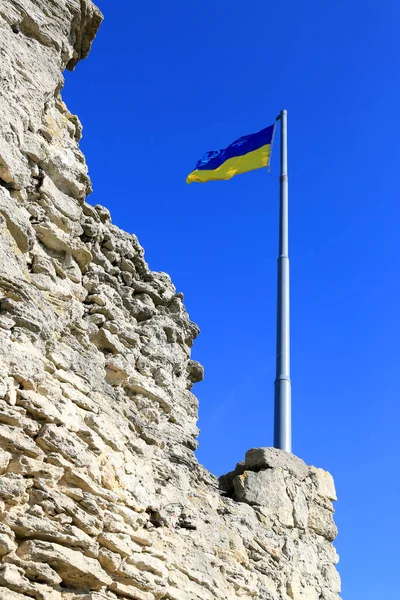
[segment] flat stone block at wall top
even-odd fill
[[[245,461],[245,465],[246,469],[255,471],[272,468],[280,468],[288,471],[295,477],[301,481],[305,479],[309,473],[309,467],[299,458],[292,454],[285,451],[270,447],[253,448],[246,452]]]

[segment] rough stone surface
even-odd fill
[[[245,468],[249,470],[271,469],[284,468],[288,470],[294,478],[303,481],[309,474],[307,465],[299,458],[292,454],[284,452],[274,448],[256,448],[247,451],[245,459]]]
[[[90,0],[0,0],[0,521],[0,600],[75,600],[339,600],[340,582],[335,566],[338,558],[331,542],[336,535],[332,503],[336,498],[333,480],[327,472],[309,466],[292,455],[269,448],[251,449],[235,469],[218,480],[197,463],[197,400],[190,390],[203,376],[202,366],[190,358],[191,346],[198,333],[168,275],[150,271],[137,238],[113,226],[108,209],[85,202],[91,190],[86,164],[78,145],[82,126],[61,100],[62,73],[87,55],[102,17]]]

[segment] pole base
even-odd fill
[[[291,382],[289,378],[285,377],[280,377],[275,382],[275,403],[274,426],[274,447],[288,452],[292,451],[291,411]]]

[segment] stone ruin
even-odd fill
[[[199,331],[190,318],[168,275],[150,271],[137,238],[112,225],[108,209],[85,202],[91,188],[85,160],[78,146],[82,126],[61,100],[62,73],[86,57],[103,16],[90,0],[0,0],[0,353],[0,600],[339,600],[340,582],[335,566],[338,558],[332,543],[337,533],[333,520],[334,484],[330,474],[284,452],[269,448],[251,449],[233,471],[218,480],[196,462],[197,400],[190,390],[203,376],[202,366],[190,358],[191,346]]]

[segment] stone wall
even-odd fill
[[[112,600],[123,599],[146,600],[338,600],[340,584],[335,567],[338,558],[331,543],[337,533],[333,520],[334,485],[330,475],[286,453],[267,448],[251,450],[233,472],[219,481],[198,464],[194,454],[197,435],[197,401],[190,388],[203,377],[202,367],[190,358],[190,348],[198,333],[168,275],[150,271],[137,238],[113,226],[106,208],[85,203],[91,187],[84,158],[78,147],[82,128],[77,117],[69,113],[61,98],[62,72],[86,56],[103,17],[90,0],[0,0],[0,577],[0,600]]]

